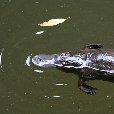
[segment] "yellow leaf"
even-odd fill
[[[56,19],[50,19],[49,21],[41,23],[42,24],[37,24],[40,26],[52,26],[57,25],[64,22],[65,21],[71,17],[69,17],[65,19],[64,18]]]

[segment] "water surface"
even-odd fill
[[[47,53],[47,54],[78,50],[87,44],[92,43],[100,43],[104,45],[104,48],[114,48],[114,6],[113,8],[114,0],[49,0],[18,0],[20,1],[12,0],[0,0],[0,55],[1,59],[0,74],[0,113],[3,114],[68,114],[84,114],[103,113],[110,114],[114,113],[114,101],[113,103],[114,96],[113,87],[114,89],[114,84],[109,82],[97,81],[99,80],[87,82],[91,85],[98,88],[97,94],[94,96],[87,95],[79,90],[77,86],[78,75],[70,74],[65,73],[56,69],[40,69],[32,65],[31,61],[28,60],[32,58],[31,57],[40,53]],[[68,17],[72,17],[65,22],[56,26],[50,27],[41,27],[37,24],[53,18],[66,18]],[[43,72],[34,72],[38,70],[45,71]],[[43,31],[40,35],[35,33]]]

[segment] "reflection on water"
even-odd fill
[[[30,61],[31,55],[27,57],[26,61],[26,65],[29,66],[30,66]]]
[[[52,96],[43,96],[46,98],[60,98],[62,96],[56,96],[58,95],[54,96],[50,97]]]
[[[41,31],[34,33],[38,35],[40,34],[43,34],[44,32],[45,31]]]
[[[1,51],[0,56],[0,66],[2,69],[2,57],[4,49],[4,47]]]
[[[67,84],[58,83],[54,85],[60,86],[69,85]]]
[[[45,71],[39,70],[34,70],[34,71],[39,73],[43,73]]]

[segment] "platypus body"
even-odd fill
[[[81,51],[73,52],[64,52],[64,53],[48,55],[42,54],[37,55],[32,58],[32,63],[37,66],[39,67],[43,67],[45,68],[50,67],[54,67],[66,72],[71,72],[77,74],[79,74],[79,78],[78,85],[79,89],[88,94],[94,95],[96,92],[97,88],[94,88],[86,84],[85,81],[99,79],[111,81],[113,82],[114,80],[114,49],[103,49],[103,46],[100,44],[89,44],[91,45],[86,45]]]

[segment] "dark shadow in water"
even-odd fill
[[[69,73],[73,73],[78,75],[79,77],[78,84],[78,88],[82,91],[88,94],[92,95],[96,94],[96,90],[99,90],[97,88],[91,87],[91,86],[86,84],[86,81],[95,80],[101,80],[110,82],[114,83],[114,74],[113,73],[109,73],[103,72],[96,70],[98,71],[91,69],[75,69],[61,68],[58,67],[56,68],[64,72]]]
[[[86,70],[84,69],[73,69],[63,68],[55,67],[58,69],[62,71],[67,73],[71,73],[75,74],[79,76],[79,78],[82,78],[88,81],[91,80],[99,80],[108,81],[114,83],[114,74],[112,73],[107,73],[99,71],[93,70],[93,72],[90,72],[88,68],[88,71],[85,71],[81,72],[82,70]]]

